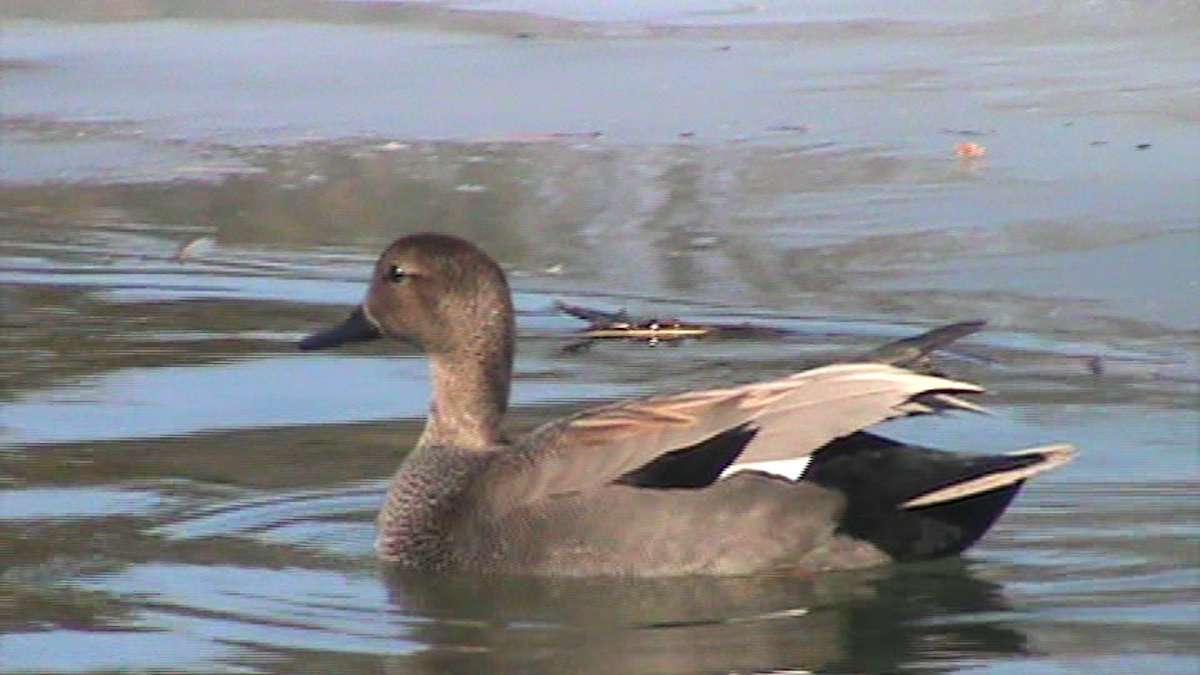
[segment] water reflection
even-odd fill
[[[957,223],[925,226],[890,217],[881,209],[935,203],[957,209],[983,187],[948,172],[936,159],[898,158],[882,148],[840,146],[821,148],[776,145],[627,147],[594,143],[512,141],[316,143],[278,149],[238,148],[239,161],[257,170],[210,182],[0,187],[4,227],[17,235],[2,244],[8,281],[22,283],[48,272],[46,262],[75,263],[72,284],[122,283],[122,299],[228,297],[239,290],[264,299],[319,298],[310,282],[294,281],[285,288],[268,280],[279,275],[360,278],[360,258],[401,233],[433,228],[473,239],[520,275],[539,283],[648,296],[697,297],[787,310],[832,304],[844,311],[900,313],[917,310],[954,320],[984,314],[1026,323],[1070,317],[1078,332],[1120,330],[1146,337],[1186,339],[1198,287],[1185,284],[1166,289],[1157,280],[1187,277],[1197,232],[1181,210],[1137,189],[1120,187],[1123,207],[1102,226],[1063,213],[1062,197],[1034,184],[1010,202],[988,204],[989,226]],[[189,258],[187,275],[176,257],[181,246],[203,235],[219,245]],[[1155,276],[1113,261],[1156,259]],[[1043,299],[1030,290],[1056,285],[1070,292]],[[836,195],[839,211],[836,226],[829,224],[826,201]],[[304,258],[279,258],[283,246],[307,250]],[[1094,268],[1098,273],[1082,277],[1063,270]],[[1113,278],[1125,292],[1113,297]],[[1075,208],[1091,208],[1084,196]]]
[[[315,649],[335,672],[480,673],[576,672],[580,673],[827,672],[947,672],[975,659],[1020,657],[1032,653],[1024,632],[1008,625],[1014,615],[999,586],[981,579],[961,563],[802,579],[778,578],[629,580],[621,579],[566,580],[413,576],[383,570],[380,577],[358,571],[293,565],[264,567],[148,561],[99,574],[94,570],[53,592],[24,593],[21,605],[26,616],[59,624],[59,629],[42,633],[29,624],[9,626],[6,644],[14,649],[7,665],[21,673],[34,663],[52,673],[68,669],[101,670],[111,665],[204,672],[206,668],[272,664],[272,672],[287,672],[283,663]],[[78,645],[59,661],[36,655],[39,647],[75,637]],[[160,647],[173,640],[185,650],[189,663],[174,662]],[[168,642],[136,639],[144,631],[161,632]]]
[[[394,606],[433,620],[411,626],[412,633],[427,649],[393,664],[401,672],[474,673],[569,672],[587,673],[640,672],[669,673],[810,671],[819,672],[901,672],[918,664],[934,673],[964,659],[1027,654],[1024,635],[1005,626],[1002,618],[1009,609],[998,586],[976,578],[961,564],[948,564],[921,569],[887,570],[812,578],[694,578],[659,580],[434,579],[391,571],[386,577]]]

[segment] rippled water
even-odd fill
[[[5,91],[0,205],[0,673],[158,672],[311,673],[1196,672],[1200,655],[1200,192],[1194,5],[1184,2],[997,3],[827,3],[602,5],[586,11],[552,1],[489,6],[528,14],[380,3],[0,3],[9,20],[0,52]],[[662,389],[772,376],[954,320],[989,318],[990,328],[944,356],[945,369],[988,386],[991,415],[908,421],[891,428],[903,438],[979,452],[1069,440],[1084,452],[1074,464],[1032,482],[985,540],[962,559],[806,579],[528,580],[411,576],[378,567],[371,556],[372,517],[388,476],[419,432],[427,395],[425,364],[409,346],[379,343],[317,356],[295,352],[295,339],[342,316],[358,298],[373,255],[395,235],[425,228],[459,233],[479,242],[503,262],[517,291],[520,353],[512,425],[518,431],[590,403]],[[610,342],[570,352],[580,322],[554,311],[553,301],[726,323],[756,322],[788,330],[786,339],[696,341],[672,347]],[[969,140],[989,148],[983,160],[957,160],[951,146]]]

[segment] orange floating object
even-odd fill
[[[987,152],[986,148],[978,144],[966,142],[955,145],[954,149],[957,156],[964,158],[977,158],[985,156]]]

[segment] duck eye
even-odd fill
[[[395,283],[403,281],[409,274],[401,267],[397,265],[390,265],[385,272],[384,276],[385,280]]]

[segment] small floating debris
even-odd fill
[[[954,149],[955,153],[958,157],[966,159],[974,159],[984,157],[987,153],[987,149],[983,146],[975,143],[965,142],[954,145]]]
[[[791,331],[758,324],[706,324],[675,318],[668,319],[630,316],[626,311],[611,312],[555,301],[558,310],[587,322],[589,327],[579,332],[583,339],[564,348],[567,353],[587,350],[593,341],[601,339],[613,339],[644,342],[651,346],[688,339],[711,338],[755,339],[777,339],[793,335]],[[849,361],[860,362],[876,362],[911,368],[920,372],[939,373],[931,361],[932,353],[982,329],[986,323],[980,319],[941,326],[915,336],[896,340],[861,354]]]
[[[600,131],[591,131],[589,132],[552,132],[545,135],[552,138],[599,138],[603,137],[603,133]]]
[[[809,124],[786,124],[780,125],[769,126],[765,128],[766,131],[775,132],[807,133],[813,129],[813,126]]]
[[[703,337],[713,332],[718,327],[684,322],[675,318],[666,319],[642,317],[632,317],[623,310],[613,313],[557,301],[555,307],[565,313],[588,322],[590,327],[580,332],[587,340],[598,339],[616,339],[644,341],[653,346],[665,341]]]
[[[603,132],[598,131],[572,132],[557,132],[488,136],[473,138],[472,142],[483,143],[528,142],[544,142],[562,140],[592,140],[604,138]]]
[[[485,185],[464,183],[456,186],[454,189],[455,192],[466,193],[480,193],[488,191],[489,188]]]
[[[567,350],[574,351],[585,348],[589,341],[599,339],[615,339],[645,342],[651,346],[688,339],[717,337],[736,338],[776,338],[788,335],[787,331],[771,327],[751,324],[705,324],[674,318],[648,317],[633,317],[623,310],[614,313],[556,301],[555,305],[558,310],[589,323],[589,327],[580,331],[584,344],[571,345]]]
[[[216,245],[216,239],[210,236],[202,236],[191,240],[180,246],[176,251],[173,257],[174,261],[181,264],[185,264],[196,257],[212,251]]]
[[[965,136],[973,136],[975,137],[993,135],[997,132],[992,129],[983,130],[969,129],[958,129],[944,128],[939,130],[942,134]]]
[[[716,247],[721,241],[721,237],[714,235],[696,235],[689,238],[686,242],[687,248],[700,250],[705,249],[710,249]]]
[[[1152,143],[1141,143],[1137,145],[1136,144],[1135,149],[1138,150],[1146,150],[1152,147]]]
[[[665,344],[677,346],[687,339],[762,339],[791,340],[802,333],[760,324],[707,324],[675,318],[634,317],[623,310],[611,312],[555,301],[557,310],[587,322],[588,327],[576,333],[579,339],[563,347],[563,353],[579,353],[587,350],[598,340],[637,341],[653,347]],[[1012,359],[999,360],[960,350],[951,344],[981,330],[987,323],[982,320],[972,320],[940,326],[914,336],[901,338],[841,360],[845,363],[860,362],[884,363],[928,374],[946,375],[934,360],[935,355],[992,367],[1013,367]],[[1035,366],[1039,371],[1098,377],[1128,377],[1193,384],[1200,383],[1200,364],[1193,360],[1163,360],[1130,356],[1117,357],[1083,353],[1057,353],[1041,355],[1022,355],[1017,359],[1021,367]]]

